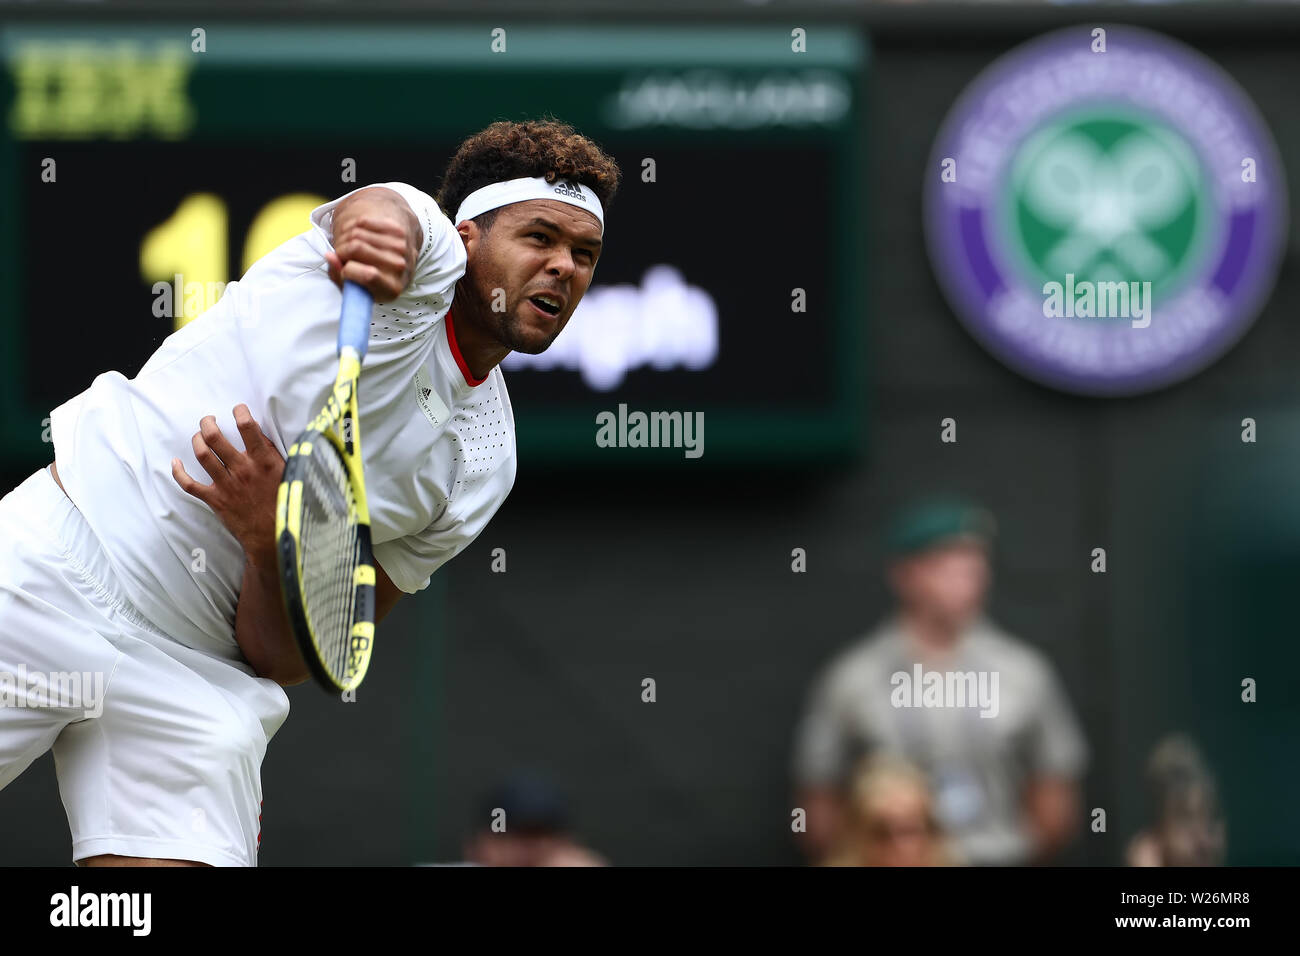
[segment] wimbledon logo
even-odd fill
[[[949,302],[972,334],[1005,363],[1031,379],[1067,391],[1098,396],[1148,392],[1184,379],[1217,359],[1244,334],[1270,292],[1282,252],[1287,204],[1278,152],[1249,101],[1223,72],[1192,50],[1145,30],[1111,27],[1066,29],[1027,44],[995,63],[968,88],[942,125],[927,171],[925,223],[931,260]]]

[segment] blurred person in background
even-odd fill
[[[467,863],[484,866],[540,867],[565,866],[606,866],[607,862],[597,854],[582,845],[570,831],[569,811],[565,799],[551,782],[537,774],[522,772],[515,774],[483,798],[480,814],[484,824],[465,841],[464,853]]]
[[[1194,742],[1184,735],[1173,735],[1162,740],[1154,749],[1148,761],[1146,780],[1152,824],[1134,837],[1125,853],[1130,866],[1216,866],[1222,864],[1226,850],[1226,829],[1220,813],[1215,780]]]
[[[844,827],[824,865],[833,866],[940,866],[957,864],[961,861],[952,851],[935,814],[929,786],[924,774],[907,761],[897,756],[882,753],[864,758],[853,778],[847,801]]]
[[[888,582],[898,602],[896,613],[833,660],[817,680],[797,733],[795,771],[799,805],[806,810],[807,831],[801,839],[808,857],[820,860],[839,837],[844,823],[847,774],[860,754],[886,751],[905,756],[927,774],[939,823],[950,833],[962,858],[974,865],[1015,865],[1047,861],[1069,842],[1079,825],[1078,783],[1087,762],[1087,746],[1063,688],[1043,654],[1000,630],[983,615],[991,578],[990,553],[995,521],[987,511],[959,499],[918,502],[898,515],[889,537]],[[934,681],[980,689],[988,704],[922,697],[919,687]]]

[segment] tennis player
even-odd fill
[[[514,418],[499,363],[511,350],[540,354],[559,336],[588,287],[601,252],[605,210],[620,184],[617,163],[571,127],[549,121],[494,123],[463,142],[447,168],[437,200],[402,182],[361,188],[312,211],[310,228],[258,261],[212,308],[164,341],[134,379],[109,371],[51,414],[55,464],[32,475],[0,503],[0,790],[52,747],[76,862],[86,865],[255,865],[260,837],[261,761],[290,707],[284,688],[309,677],[284,614],[274,548],[275,501],[287,445],[318,411],[334,379],[342,280],[366,286],[376,301],[360,392],[361,425],[377,574],[377,619],[402,596],[426,588],[433,573],[471,543],[502,504],[515,480]]]

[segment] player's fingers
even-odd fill
[[[171,464],[171,471],[173,478],[181,489],[188,494],[208,504],[208,496],[211,486],[201,484],[189,475],[178,458],[173,458]]]
[[[402,248],[406,246],[408,237],[405,230],[400,224],[392,223],[378,223],[364,219],[350,224],[338,234],[337,238],[345,240],[354,236],[361,236],[367,238],[377,244],[385,247]]]
[[[233,410],[233,415],[245,447],[249,454],[255,458],[272,455],[279,460],[279,454],[270,438],[265,435],[245,404],[239,404]]]
[[[396,273],[401,273],[409,267],[403,247],[393,247],[374,242],[364,236],[353,236],[338,247],[338,255],[346,262],[355,260],[362,261]]]
[[[364,236],[373,247],[386,253],[394,263],[399,263],[408,270],[413,269],[419,252],[419,247],[413,247],[404,231],[398,235],[379,235],[367,231]]]
[[[250,456],[257,456],[264,450],[266,439],[247,406],[241,403],[233,408],[232,413],[246,451]]]
[[[350,257],[349,250],[361,247],[370,250],[371,254],[380,254],[404,261],[410,248],[404,237],[386,234],[363,228],[353,228],[340,237],[335,249],[338,255],[345,260]]]
[[[223,434],[218,425],[214,416],[204,416],[200,423],[200,433],[208,447],[215,452],[227,469],[233,467],[240,454]]]
[[[379,269],[373,265],[359,260],[351,260],[346,262],[341,273],[343,278],[367,286],[379,275]]]
[[[364,215],[348,224],[351,229],[362,229],[378,235],[393,237],[400,243],[405,244],[406,236],[405,226],[398,220],[390,217],[376,217]]]
[[[345,262],[356,261],[374,266],[394,280],[409,281],[413,265],[399,251],[381,250],[364,243],[355,243],[351,249],[351,254],[345,257]]]
[[[376,302],[385,302],[396,299],[402,289],[380,269],[368,263],[354,260],[345,264],[342,274],[344,279],[354,281],[366,288]]]
[[[345,251],[339,251],[343,259],[358,258],[377,264],[386,264],[402,268],[409,262],[413,262],[409,246],[402,240],[392,237],[385,237],[366,232],[359,232],[351,235],[345,242]]]
[[[332,282],[341,288],[342,284],[341,272],[343,265],[342,261],[337,254],[332,249],[325,252],[325,257],[328,264],[328,273]]]
[[[216,455],[206,443],[201,432],[196,432],[192,437],[192,446],[196,459],[200,465],[215,482],[218,478],[223,477],[227,474],[225,467]]]

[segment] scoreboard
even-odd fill
[[[494,120],[555,116],[595,139],[619,161],[625,182],[607,217],[606,248],[590,291],[559,340],[542,356],[511,355],[503,364],[515,412],[520,455],[536,462],[635,463],[681,458],[681,450],[600,448],[597,417],[624,409],[704,414],[704,463],[841,455],[858,446],[859,328],[865,319],[861,244],[861,86],[866,64],[864,42],[854,30],[815,26],[802,38],[781,27],[411,25],[407,26],[75,25],[8,26],[2,30],[4,125],[0,147],[0,405],[4,456],[17,465],[49,460],[48,412],[109,368],[133,375],[165,336],[209,307],[256,259],[305,227],[312,206],[369,182],[407,181],[432,194],[458,141]]]

